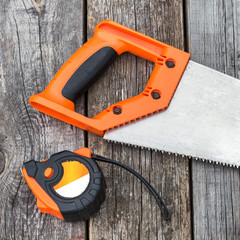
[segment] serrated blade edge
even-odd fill
[[[176,153],[182,155],[182,154],[196,158],[209,160],[233,166],[240,166],[240,81],[236,79],[191,61],[190,60],[168,109],[149,117],[105,133],[104,139],[147,148]]]

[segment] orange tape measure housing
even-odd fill
[[[37,205],[39,209],[41,212],[50,214],[57,217],[58,218],[64,220],[64,219],[60,210],[58,206],[54,200],[50,197],[48,193],[44,191],[44,190],[34,178],[29,176],[25,168],[23,168],[22,171],[24,177],[28,185],[37,199]],[[74,153],[90,158],[91,158],[91,153],[90,149],[86,148],[81,148],[75,151],[74,152]],[[48,160],[49,159],[46,159],[41,162],[44,162]]]

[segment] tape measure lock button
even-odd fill
[[[45,170],[44,175],[46,178],[51,178],[53,174],[54,171],[53,170],[51,167],[49,167]]]

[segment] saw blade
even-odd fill
[[[234,78],[194,62],[190,60],[182,77],[179,85],[167,110],[166,110],[136,121],[105,133],[104,138],[106,140],[152,149],[174,153],[212,161],[237,167],[240,166],[240,81]]]

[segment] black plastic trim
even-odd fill
[[[62,95],[66,98],[74,102],[77,98],[86,92],[99,78],[109,66],[118,55],[116,51],[113,48],[109,47],[103,47],[96,52],[84,62],[81,65],[73,74],[66,84],[62,90]]]

